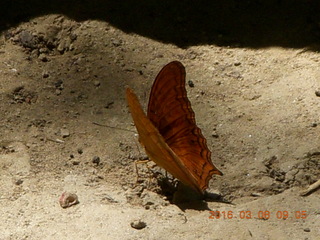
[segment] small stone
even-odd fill
[[[312,122],[311,127],[317,127],[319,125],[317,123],[313,123]]]
[[[78,148],[77,151],[80,155],[81,154],[83,153],[83,150],[80,148]]]
[[[253,197],[261,197],[262,195],[262,194],[254,192],[253,191],[250,195]]]
[[[306,232],[310,232],[311,231],[310,228],[304,228],[305,233]]]
[[[249,96],[248,99],[249,100],[255,100],[261,97],[261,95],[260,94],[256,94],[256,95]]]
[[[78,161],[72,161],[72,164],[75,166],[80,165],[80,162]]]
[[[41,60],[43,62],[47,62],[48,60],[47,56],[43,53],[41,53],[38,58],[40,59],[38,60]]]
[[[139,230],[144,228],[146,227],[146,223],[140,220],[136,220],[132,221],[130,225],[131,225],[131,227]]]
[[[214,138],[219,138],[219,135],[216,131],[216,129],[214,129],[211,136]]]
[[[189,80],[188,83],[189,87],[193,88],[194,86],[194,85],[193,81]]]
[[[234,66],[240,66],[241,64],[241,62],[236,62],[235,61]]]
[[[287,183],[291,181],[294,181],[295,180],[295,176],[298,174],[299,170],[300,169],[294,168],[290,170],[285,174],[285,182]]]
[[[64,128],[60,130],[60,133],[63,138],[69,137],[70,135],[70,133],[68,129],[64,129]]]
[[[55,82],[54,85],[56,89],[63,90],[64,89],[63,82],[62,80],[59,80]]]
[[[96,80],[95,82],[94,80],[94,86],[99,87],[100,86],[100,82]]]
[[[65,41],[61,41],[58,46],[57,49],[60,53],[63,53],[64,52],[66,48],[65,45]]]
[[[39,51],[41,53],[48,53],[48,49],[46,48],[40,48]]]
[[[316,90],[315,93],[316,96],[319,97],[320,97],[320,90]]]
[[[106,194],[101,200],[104,202],[114,203],[118,203],[119,202],[112,197]]]
[[[63,208],[66,208],[79,203],[78,198],[78,196],[76,194],[67,192],[63,192],[59,199],[60,206]]]
[[[48,78],[49,77],[49,73],[47,72],[43,72],[42,75],[43,78]]]
[[[100,163],[100,157],[96,156],[94,156],[92,160],[93,163],[99,165]]]
[[[110,102],[108,102],[105,107],[107,109],[111,109],[113,106],[114,102],[112,101]]]
[[[70,36],[69,36],[71,41],[75,41],[77,38],[78,37],[77,34],[73,33],[71,33]]]
[[[122,44],[121,40],[116,39],[112,38],[114,39],[111,39],[111,41],[113,45],[113,46],[118,47],[122,45]]]
[[[37,44],[36,46],[37,43],[36,39],[30,32],[26,31],[22,31],[19,36],[19,40],[22,46],[28,48],[32,49],[36,48]]]
[[[20,185],[24,182],[23,181],[22,179],[18,179],[15,183],[16,185]]]

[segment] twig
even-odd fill
[[[300,194],[301,196],[305,196],[313,192],[318,188],[320,187],[320,179],[314,183],[307,188],[306,190],[301,192]]]
[[[58,143],[64,143],[64,141],[59,139],[56,139],[46,138],[46,140]]]
[[[104,127],[115,129],[125,131],[136,133],[135,131],[130,130],[117,127],[105,125],[95,122],[92,122],[93,124]]]

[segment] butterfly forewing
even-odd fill
[[[168,145],[178,157],[189,173],[192,178],[197,182],[198,186],[202,191],[206,189],[213,174],[223,175],[211,162],[211,153],[207,147],[206,140],[203,136],[200,129],[196,126],[195,115],[191,107],[190,102],[187,97],[187,93],[185,87],[185,70],[183,66],[180,62],[174,61],[165,66],[160,72],[156,78],[151,91],[149,100],[147,116],[158,130],[165,140]]]

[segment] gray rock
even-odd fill
[[[36,39],[30,32],[26,31],[22,31],[19,36],[19,40],[22,46],[28,48],[32,49],[36,48],[37,44],[37,40]]]
[[[64,128],[60,130],[60,133],[63,138],[69,137],[70,135],[70,133],[68,129],[64,129]]]
[[[146,223],[139,219],[140,220],[136,220],[132,221],[130,225],[131,225],[131,227],[139,230],[144,228],[146,227]]]

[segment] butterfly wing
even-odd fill
[[[159,166],[165,169],[177,178],[183,182],[187,183],[192,187],[198,190],[197,184],[190,176],[186,168],[181,162],[178,157],[167,144],[164,139],[161,135],[158,130],[152,123],[143,111],[141,106],[136,96],[129,87],[126,91],[126,95],[128,104],[131,114],[139,135],[139,139],[140,143],[144,146],[146,152],[151,159]]]
[[[151,91],[149,100],[147,116],[157,129],[168,145],[178,157],[178,159],[187,171],[190,176],[189,178],[198,185],[198,189],[202,191],[206,189],[213,174],[223,175],[222,174],[211,162],[211,153],[207,147],[206,140],[202,134],[201,129],[196,126],[195,115],[191,107],[191,104],[187,97],[187,93],[185,87],[185,67],[179,62],[175,61],[165,65],[156,78]],[[188,185],[191,185],[190,182],[183,182]]]

